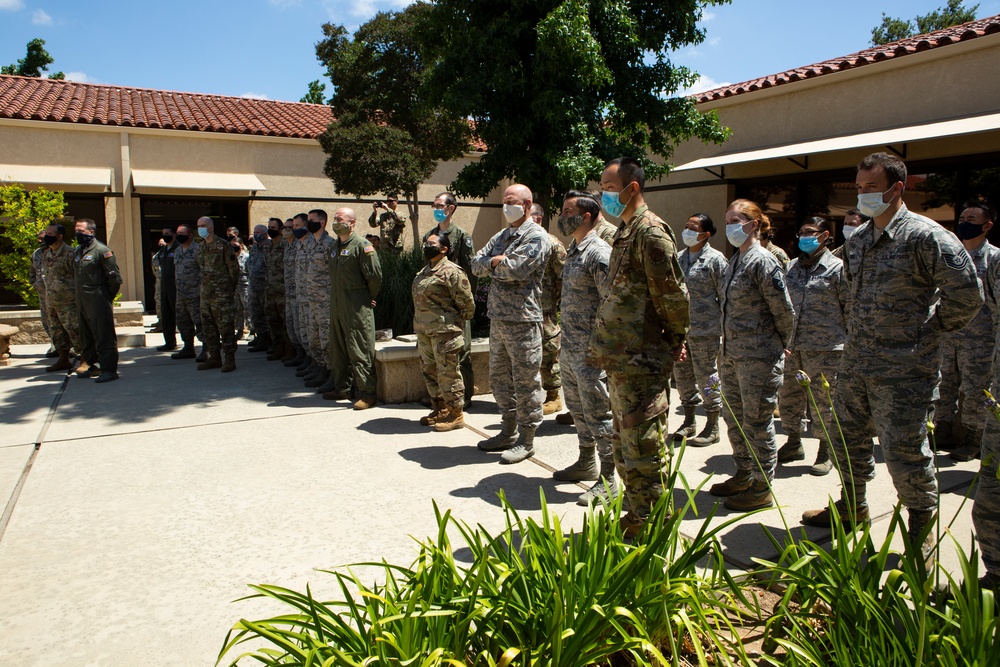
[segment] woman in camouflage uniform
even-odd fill
[[[733,510],[748,511],[772,506],[771,480],[774,476],[777,452],[773,414],[783,376],[785,354],[791,339],[793,324],[793,308],[786,289],[784,271],[777,259],[761,245],[758,235],[767,235],[771,223],[755,203],[741,199],[733,202],[726,213],[727,240],[739,250],[731,258],[723,276],[722,329],[723,336],[720,363],[721,388],[731,410],[723,410],[737,469],[735,476],[710,488],[711,495],[726,497],[725,506]]]

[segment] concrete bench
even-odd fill
[[[39,310],[26,310],[14,309],[0,311],[0,325],[12,327],[16,330],[11,336],[10,343],[19,345],[38,344],[47,344],[51,342],[42,325]],[[114,308],[114,317],[117,330],[129,327],[142,327],[143,307],[141,302],[122,302]]]
[[[20,330],[16,327],[5,324],[0,324],[0,366],[5,366],[10,365],[10,354],[9,354],[11,339]]]
[[[416,335],[405,335],[386,342],[376,342],[376,355],[377,397],[380,402],[389,404],[411,402],[418,402],[429,395],[420,368],[420,360],[416,345]],[[472,339],[472,356],[476,395],[492,393],[489,382],[489,339]]]

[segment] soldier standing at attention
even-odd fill
[[[45,230],[44,241],[47,247],[43,257],[43,270],[45,277],[45,300],[51,337],[60,358],[52,365],[46,368],[47,372],[65,371],[71,369],[70,352],[71,347],[78,351],[82,349],[79,333],[79,316],[76,295],[73,250],[65,241],[65,226],[55,223],[49,225]]]
[[[667,383],[674,362],[685,359],[684,343],[689,327],[688,296],[677,257],[677,245],[671,227],[650,211],[644,200],[645,173],[639,161],[624,156],[608,162],[601,176],[603,211],[624,221],[614,239],[604,291],[586,361],[607,371],[614,427],[613,448],[616,467],[623,481],[630,509],[619,521],[625,537],[634,537],[643,527],[651,509],[663,493],[662,481],[665,470],[664,451],[669,399]]]
[[[965,430],[961,445],[949,455],[953,460],[965,462],[980,456],[980,443],[987,416],[983,402],[984,390],[990,388],[990,377],[982,372],[984,360],[993,358],[994,351],[992,303],[987,302],[972,321],[960,330],[943,334],[941,343],[942,357],[940,396],[935,413],[939,424],[935,439],[938,444],[948,444],[953,438],[951,431],[961,397],[962,424]],[[956,234],[971,258],[981,282],[985,284],[991,264],[1000,261],[1000,250],[988,242],[987,235],[996,219],[996,209],[984,202],[974,202],[966,205],[959,218]]]
[[[934,221],[909,211],[902,199],[908,174],[903,161],[885,153],[875,153],[862,160],[857,170],[858,210],[874,220],[861,226],[849,240],[844,253],[844,267],[850,295],[847,316],[848,332],[843,356],[851,361],[842,366],[834,402],[845,442],[833,442],[842,477],[842,495],[835,508],[847,526],[869,519],[866,484],[875,474],[871,433],[877,433],[887,467],[902,503],[908,510],[908,531],[913,547],[920,541],[922,554],[928,557],[931,547],[930,530],[938,500],[938,487],[927,432],[940,377],[940,341],[942,332],[956,331],[970,323],[985,302],[973,262],[956,237]],[[804,512],[804,524],[830,526],[830,508]]]
[[[172,226],[163,228],[162,233],[163,245],[154,257],[153,264],[159,267],[160,277],[160,294],[158,302],[158,313],[160,318],[164,344],[156,348],[159,351],[171,351],[176,349],[176,303],[177,299],[174,254],[178,246]]]
[[[234,310],[235,336],[236,340],[241,340],[246,331],[249,317],[249,285],[248,266],[249,254],[241,238],[237,235],[230,237],[229,241],[237,261],[238,271],[237,285],[234,291]]]
[[[299,247],[295,257],[295,277],[297,300],[297,314],[296,323],[298,336],[306,356],[304,362],[297,367],[296,376],[306,378],[321,370],[320,361],[314,358],[315,352],[310,343],[310,324],[312,320],[311,310],[317,306],[309,297],[309,279],[310,260],[316,241],[315,236],[309,232],[308,215],[303,212],[295,216],[296,221],[301,221],[305,227],[305,235],[299,240]]]
[[[494,236],[476,255],[473,261],[473,271],[479,277],[491,276],[488,300],[488,312],[490,319],[490,382],[502,419],[502,428],[499,434],[477,443],[482,451],[504,451],[500,463],[515,464],[532,456],[535,431],[541,422],[544,394],[541,384],[542,333],[541,282],[550,250],[547,233],[530,218],[532,193],[525,185],[515,184],[504,190],[503,215],[509,226]]]
[[[305,225],[307,219],[296,216],[285,222],[285,228],[291,225],[292,238],[288,240],[288,246],[285,251],[284,268],[286,329],[291,347],[283,361],[286,367],[298,367],[307,360],[304,340],[299,335],[299,326],[298,293],[296,277],[297,259],[302,243],[308,232]],[[293,350],[295,354],[289,360]]]
[[[44,272],[42,266],[42,260],[46,247],[44,239],[45,228],[39,230],[37,235],[38,245],[31,258],[31,265],[29,269],[29,282],[35,290],[39,299],[41,324],[47,336],[51,337],[45,298]],[[45,357],[57,357],[58,353],[53,343],[46,353]]]
[[[827,250],[836,232],[832,221],[819,217],[807,219],[798,232],[799,256],[790,262],[786,276],[786,283],[794,310],[793,334],[789,346],[792,354],[785,359],[784,380],[778,397],[783,429],[788,436],[786,443],[778,450],[777,461],[783,463],[806,459],[801,438],[808,400],[805,388],[795,378],[798,371],[803,371],[811,378],[825,377],[831,387],[831,394],[835,393],[846,334],[845,310],[848,293],[841,260]],[[825,392],[816,395],[819,415],[813,414],[813,420],[822,419],[822,425],[814,425],[812,434],[820,439],[818,454],[810,473],[817,476],[827,475],[832,468],[829,440],[825,436],[837,437],[838,432]]]
[[[423,242],[423,251],[428,263],[415,277],[411,289],[414,306],[414,331],[417,335],[417,346],[420,356],[421,370],[432,401],[432,412],[419,420],[422,425],[432,425],[436,431],[443,432],[464,427],[463,409],[465,392],[460,366],[460,357],[464,344],[464,324],[474,316],[475,308],[470,283],[465,272],[447,257],[451,249],[448,233],[429,235]]]
[[[577,425],[579,452],[578,460],[567,468],[553,472],[553,478],[562,481],[595,481],[594,485],[578,498],[578,503],[585,506],[597,498],[608,502],[618,491],[612,442],[613,427],[606,374],[598,368],[587,365],[585,358],[603,291],[611,249],[596,233],[594,226],[600,211],[599,205],[585,193],[576,191],[566,193],[558,223],[560,233],[572,237],[562,271],[561,302],[562,342],[560,360],[566,404]]]
[[[198,370],[221,368],[222,372],[230,372],[236,369],[235,356],[236,347],[235,326],[235,294],[239,271],[236,255],[229,242],[224,241],[214,234],[214,221],[208,217],[201,217],[197,222],[199,236],[204,240],[198,254],[201,284],[201,315],[205,347],[207,351],[207,359],[196,366]],[[220,355],[220,340],[221,351],[225,356],[224,363]]]
[[[433,204],[433,215],[437,225],[425,234],[422,240],[426,242],[432,234],[448,236],[448,243],[451,249],[451,260],[465,272],[470,284],[471,292],[475,294],[478,280],[472,271],[472,260],[475,253],[471,235],[453,223],[452,218],[457,208],[457,201],[451,193],[445,191],[436,197]],[[463,325],[463,347],[460,354],[460,365],[465,393],[463,408],[467,409],[474,394],[474,379],[471,352],[471,320],[464,320]]]
[[[727,240],[739,250],[729,261],[723,278],[722,325],[722,345],[720,361],[720,379],[730,407],[724,415],[736,465],[736,475],[709,488],[712,495],[726,497],[725,506],[732,510],[747,511],[773,506],[772,486],[777,459],[774,423],[774,413],[779,389],[783,381],[784,361],[791,340],[793,325],[793,309],[785,284],[785,272],[776,257],[762,246],[758,236],[769,236],[770,222],[757,204],[744,199],[732,202],[726,214]]]
[[[711,247],[710,240],[716,232],[714,221],[705,213],[697,213],[689,218],[682,233],[682,241],[687,247],[680,252],[678,259],[689,294],[690,330],[685,343],[688,358],[673,365],[673,376],[684,411],[684,421],[676,432],[674,438],[686,438],[688,446],[701,447],[716,443],[720,441],[719,420],[722,404],[721,395],[717,389],[709,387],[709,378],[717,373],[721,338],[721,304],[724,297],[723,276],[727,267],[726,258],[721,252]],[[704,399],[707,418],[706,427],[696,436],[695,410],[702,399],[701,388],[707,388]]]
[[[352,379],[360,398],[353,404],[356,410],[368,409],[376,404],[376,381],[374,364],[375,346],[374,306],[381,284],[381,269],[378,256],[372,244],[354,233],[357,218],[352,208],[341,208],[335,212],[332,226],[337,238],[329,257],[330,365],[335,389],[322,395],[325,400],[342,400],[351,397]]]
[[[563,408],[560,396],[561,383],[560,364],[561,329],[559,322],[559,310],[562,285],[561,278],[562,269],[566,260],[566,249],[556,236],[547,234],[551,250],[543,275],[541,303],[543,313],[542,336],[542,360],[540,368],[543,389],[546,393],[543,405],[543,415],[553,414]],[[540,204],[533,203],[531,209],[531,219],[541,227],[544,212]]]
[[[248,303],[249,316],[251,327],[255,333],[255,337],[248,346],[250,352],[265,351],[271,347],[271,338],[267,324],[265,312],[265,299],[267,276],[267,255],[271,252],[272,243],[268,235],[268,226],[259,224],[254,227],[253,236],[254,242],[249,251],[247,267],[249,294]]]
[[[406,215],[397,210],[399,200],[395,194],[391,194],[386,197],[385,204],[378,201],[373,203],[373,210],[368,220],[369,226],[380,230],[380,248],[385,248],[397,252],[402,249],[401,236],[405,230],[406,220]],[[378,214],[379,208],[384,209],[384,213]]]
[[[328,216],[324,210],[316,209],[308,212],[307,229],[314,240],[310,247],[310,253],[307,259],[305,274],[305,294],[311,305],[309,312],[308,332],[311,355],[316,362],[317,370],[304,378],[307,387],[318,388],[319,393],[325,393],[335,388],[329,368],[330,290],[329,262],[335,241],[326,230]]]
[[[839,259],[843,260],[843,252],[849,239],[863,223],[871,219],[866,216],[861,216],[857,209],[852,208],[846,212],[843,220],[842,231],[845,240],[844,244],[831,251],[833,255]]]
[[[96,377],[95,383],[103,383],[117,380],[118,350],[113,311],[113,301],[119,291],[122,281],[115,256],[109,248],[95,238],[96,224],[92,219],[82,218],[75,222],[75,231],[78,244],[73,256],[81,345],[82,372],[78,366],[77,374],[82,377]],[[100,375],[94,367],[95,363],[100,365]]]
[[[283,359],[291,346],[287,344],[287,337],[285,305],[284,262],[289,239],[293,238],[291,231],[291,222],[283,223],[279,218],[271,218],[268,223],[267,232],[271,246],[266,254],[266,280],[264,305],[267,328],[270,335],[271,345],[268,349],[267,360],[274,361]]]
[[[197,259],[200,245],[193,240],[191,225],[182,224],[177,227],[176,238],[178,245],[173,254],[177,300],[176,305],[177,326],[184,344],[181,350],[171,355],[172,359],[185,359],[194,358],[198,361],[205,361],[204,344],[200,355],[197,359],[194,350],[194,339],[204,340],[201,327],[200,270]]]

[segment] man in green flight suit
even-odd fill
[[[381,285],[381,268],[378,256],[371,243],[355,234],[356,215],[353,209],[341,208],[334,213],[332,228],[337,238],[332,248],[329,260],[330,292],[330,324],[329,349],[331,374],[335,389],[322,395],[325,400],[342,400],[351,397],[352,379],[360,396],[353,406],[358,411],[372,407],[376,401],[376,381],[374,365],[374,339],[375,335],[374,314],[375,300]]]
[[[114,254],[106,245],[96,240],[96,224],[92,219],[82,218],[75,222],[75,232],[78,244],[73,256],[77,303],[79,310],[79,331],[81,342],[81,364],[86,369],[77,373],[82,377],[96,377],[95,383],[103,383],[117,380],[118,352],[113,312],[113,301],[123,281]],[[100,365],[100,374],[95,367],[95,363]]]

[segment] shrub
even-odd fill
[[[39,305],[38,296],[29,281],[32,254],[38,246],[37,234],[54,220],[63,214],[65,205],[62,192],[50,192],[40,188],[34,191],[29,191],[19,184],[0,185],[0,271],[6,279],[3,286],[18,295],[28,306],[35,307]]]
[[[397,251],[384,249],[378,251],[382,272],[382,284],[376,300],[375,315],[376,329],[392,328],[394,336],[413,333],[413,319],[412,282],[418,272],[423,268],[425,261],[420,247]]]

